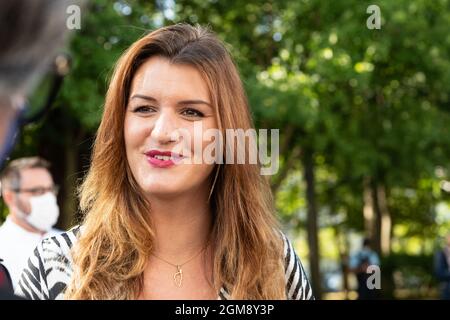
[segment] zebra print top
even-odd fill
[[[75,227],[69,231],[53,237],[45,239],[37,246],[28,261],[27,267],[22,272],[19,283],[16,289],[16,294],[24,297],[28,299],[39,300],[46,300],[63,299],[65,290],[70,281],[73,272],[72,267],[72,261],[70,253],[70,249],[76,241],[80,231],[80,227]],[[284,241],[286,292],[289,300],[310,300],[314,299],[310,285],[301,263],[291,243],[285,235],[280,232]],[[219,293],[218,300],[229,300],[230,296],[226,289],[222,287]]]

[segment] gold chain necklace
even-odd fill
[[[151,253],[153,256],[173,266],[177,269],[176,273],[174,273],[173,278],[174,282],[177,287],[182,287],[183,276],[183,272],[181,268],[182,266],[186,264],[192,260],[205,250],[207,248],[208,242],[203,249],[199,252],[189,259],[188,260],[181,264],[174,264],[158,256],[153,253]]]

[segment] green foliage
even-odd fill
[[[381,8],[382,22],[380,31],[366,28],[366,8],[373,2],[356,0],[324,1],[301,0],[295,1],[239,0],[231,1],[179,0],[170,8],[171,1],[116,1],[98,0],[89,2],[82,12],[82,30],[76,30],[67,49],[73,57],[73,70],[67,77],[52,114],[47,121],[26,129],[14,154],[18,156],[45,152],[46,148],[65,148],[79,135],[83,141],[91,141],[99,122],[108,81],[114,64],[125,49],[145,32],[161,26],[179,22],[208,25],[226,42],[242,74],[255,122],[258,127],[280,129],[282,150],[280,176],[281,182],[275,191],[277,208],[284,222],[298,228],[305,228],[306,199],[300,154],[293,150],[312,152],[316,169],[316,189],[318,210],[322,214],[345,217],[338,223],[348,229],[363,230],[363,180],[368,177],[375,179],[385,186],[393,222],[408,226],[408,231],[402,236],[433,239],[441,230],[436,224],[435,204],[449,200],[449,195],[440,190],[440,182],[449,179],[450,161],[450,85],[450,0],[378,0],[377,5]],[[45,95],[43,89],[36,92],[33,105],[39,105]],[[88,156],[89,147],[83,146],[77,161]]]
[[[429,298],[430,295],[433,295],[432,289],[436,287],[438,283],[433,270],[433,255],[417,255],[395,254],[381,260],[381,269],[385,276],[389,276],[399,291],[405,291],[409,293],[405,298],[418,299]]]

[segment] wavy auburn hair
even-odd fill
[[[183,23],[159,29],[144,36],[133,44],[117,62],[106,97],[103,114],[94,145],[91,167],[80,189],[80,205],[84,218],[81,236],[72,250],[74,274],[65,294],[68,299],[136,299],[143,288],[143,272],[153,246],[154,230],[152,226],[150,205],[132,174],[126,159],[124,136],[124,118],[132,80],[138,68],[151,56],[163,56],[173,63],[193,66],[200,72],[208,86],[217,121],[224,137],[225,129],[248,129],[253,127],[246,96],[237,69],[224,45],[209,31],[199,26],[194,27]],[[211,243],[213,247],[213,284],[218,293],[223,285],[233,299],[286,299],[284,268],[283,242],[279,233],[279,224],[275,217],[271,190],[265,178],[260,175],[260,164],[226,164],[218,166],[213,172],[215,184],[210,199],[211,210],[214,216]]]

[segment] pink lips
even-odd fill
[[[147,157],[148,162],[152,165],[159,168],[165,168],[170,167],[178,163],[183,159],[182,155],[178,154],[168,151],[151,150],[145,153]],[[167,160],[164,160],[156,158],[156,156],[167,156],[171,158]]]

